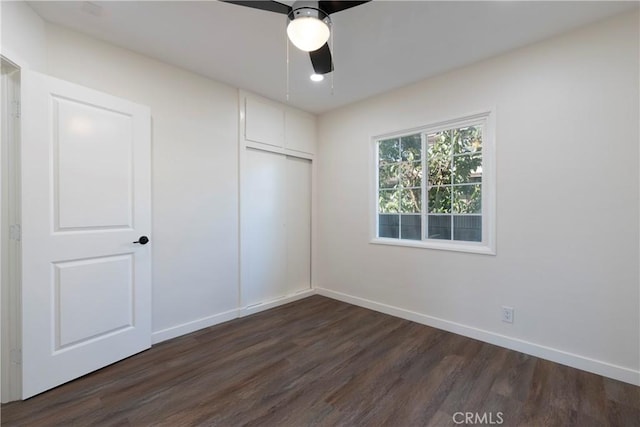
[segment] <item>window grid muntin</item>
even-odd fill
[[[424,232],[424,240],[447,240],[451,241],[476,242],[475,240],[455,240],[456,229],[455,224],[455,217],[463,215],[474,216],[480,216],[481,220],[481,227],[480,234],[482,237],[483,231],[483,216],[484,216],[482,191],[484,179],[484,175],[481,175],[480,181],[469,181],[462,183],[457,183],[455,176],[455,159],[465,156],[471,157],[476,156],[480,158],[480,169],[483,164],[482,145],[482,141],[480,150],[456,153],[456,146],[461,144],[454,141],[454,131],[474,127],[479,128],[480,140],[483,141],[484,133],[484,121],[479,121],[475,123],[461,124],[453,123],[449,126],[445,128],[431,131],[425,131],[424,134],[428,145],[429,136],[434,136],[440,134],[444,134],[445,138],[449,138],[448,156],[449,158],[449,182],[445,184],[431,185],[429,179],[431,177],[428,160],[426,174],[427,180],[426,187],[427,193],[425,201],[423,202],[426,206],[426,226]],[[455,207],[456,195],[454,188],[464,186],[476,186],[477,184],[480,189],[480,201],[479,212],[458,212]],[[449,212],[429,212],[430,205],[429,192],[433,188],[449,188]],[[449,239],[435,239],[429,236],[430,216],[448,216],[450,220]],[[426,153],[424,157],[430,160],[429,155],[429,147],[425,146]]]
[[[402,212],[401,189],[421,189],[422,200],[421,205],[421,242],[450,242],[458,244],[474,245],[483,243],[487,232],[487,222],[485,204],[487,200],[485,196],[485,139],[487,135],[486,124],[488,114],[483,114],[481,118],[470,118],[449,122],[445,125],[434,126],[382,138],[376,140],[376,162],[377,166],[376,173],[380,173],[380,143],[386,141],[397,139],[400,157],[399,164],[403,163],[402,138],[420,134],[421,140],[421,151],[422,175],[420,187],[402,187],[402,177],[399,170],[399,188],[398,213],[386,213],[386,215],[398,215],[398,236],[396,240],[409,240],[402,238],[402,215],[417,215],[417,213]],[[431,187],[429,183],[429,176],[428,135],[443,132],[451,132],[450,163],[450,183],[436,186],[450,188],[450,213],[428,213],[429,204],[428,192]],[[479,185],[480,203],[479,212],[454,212],[454,187]],[[479,181],[470,181],[462,183],[455,183],[453,174],[455,158],[476,156],[480,158],[481,177]],[[475,151],[455,152],[455,145],[453,141],[453,131],[469,127],[475,127],[479,128],[481,143],[481,148]],[[480,217],[480,240],[455,240],[455,218],[464,216],[475,217]],[[448,240],[428,238],[429,216],[448,216],[450,220],[450,235]],[[379,176],[376,176],[376,236],[380,237],[379,221],[381,216],[379,193],[380,189],[379,182]]]
[[[405,134],[378,140],[376,145],[377,181],[376,201],[377,209],[377,234],[380,238],[380,215],[395,215],[398,219],[398,232],[396,237],[386,237],[403,240],[403,216],[410,215],[422,215],[424,199],[417,200],[421,207],[418,211],[410,212],[405,207],[404,199],[405,191],[418,190],[422,190],[423,184],[423,177],[420,178],[420,186],[405,186],[404,182],[405,174],[405,165],[411,166],[419,163],[422,168],[422,175],[424,168],[423,159],[424,157],[421,133],[417,132],[413,132]],[[408,139],[419,135],[420,139],[419,154],[421,159],[417,161],[414,159],[410,160],[405,157],[404,143],[403,139]],[[397,181],[394,187],[380,187],[381,178],[380,174],[383,167],[395,166],[397,166],[395,177]],[[395,212],[386,208],[384,213],[380,205],[381,191],[395,192],[397,207]],[[393,161],[385,159],[383,165],[381,162],[381,146],[385,143],[397,144],[398,153],[392,157]],[[422,234],[422,223],[420,226],[420,234]]]

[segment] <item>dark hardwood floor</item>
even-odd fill
[[[152,349],[30,399],[2,406],[2,425],[13,426],[279,426],[453,426],[469,412],[475,425],[501,422],[505,426],[640,426],[640,388],[474,340],[322,297],[314,296],[278,308],[216,326],[156,345]]]

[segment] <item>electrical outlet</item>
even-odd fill
[[[514,317],[513,319],[514,313],[514,309],[511,307],[506,306],[502,306],[501,310],[502,316],[502,321],[508,323],[513,323]]]

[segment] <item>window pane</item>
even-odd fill
[[[421,215],[401,215],[401,239],[420,240],[422,235],[421,230]]]
[[[406,213],[421,213],[422,206],[421,199],[421,189],[416,189],[401,190],[401,212]]]
[[[392,164],[381,165],[379,168],[379,188],[396,188],[399,183],[399,176],[400,168],[401,164],[397,163]]]
[[[379,213],[395,213],[399,212],[399,197],[400,193],[399,190],[380,190],[378,204],[379,202]]]
[[[453,175],[454,183],[459,183],[482,182],[482,158],[481,154],[467,154],[469,155],[454,156],[454,166]]]
[[[451,141],[449,131],[445,131],[427,135],[428,153],[428,157],[429,185],[443,185],[451,183]]]
[[[481,213],[481,184],[469,185],[453,186],[453,213]]]
[[[452,130],[452,134],[454,153],[458,154],[461,153],[471,153],[480,152],[482,149],[482,130],[481,126],[472,126]]]
[[[454,240],[469,241],[479,242],[482,241],[482,217],[473,215],[473,216],[453,216],[454,232]]]
[[[391,162],[400,162],[400,147],[399,138],[380,141],[378,146],[379,152],[379,158],[380,164]]]
[[[378,236],[381,237],[395,238],[399,238],[399,215],[391,215],[379,214],[379,223]]]
[[[428,213],[451,213],[451,187],[431,187],[428,192]]]
[[[438,239],[451,240],[451,216],[446,215],[442,216],[432,215],[428,215],[428,232],[427,237],[431,239]]]
[[[438,156],[439,155],[447,157],[451,155],[452,151],[451,138],[451,134],[449,130],[434,133],[427,135],[428,155],[430,157]]]
[[[421,134],[414,134],[416,135],[406,136],[401,138],[401,153],[402,161],[420,161],[422,148]]]
[[[415,187],[420,187],[422,183],[422,162],[413,162],[411,163],[401,163],[401,170],[402,186],[406,188]]]
[[[428,164],[428,168],[429,174],[428,179],[429,185],[445,185],[451,183],[451,161],[450,157],[435,157],[429,159]]]

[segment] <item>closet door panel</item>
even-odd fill
[[[287,193],[287,264],[287,294],[311,288],[311,161],[294,157],[286,157]]]
[[[287,293],[287,271],[286,267],[287,251],[287,194],[286,190],[287,176],[287,161],[285,155],[247,148],[245,154],[245,171],[242,186],[241,211],[242,276],[242,306],[248,306],[279,298]]]

